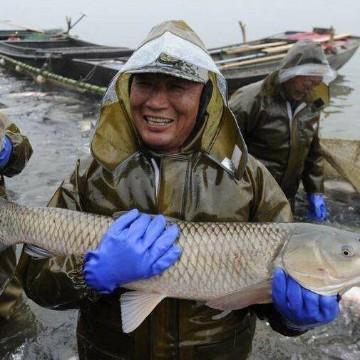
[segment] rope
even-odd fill
[[[98,64],[95,64],[91,69],[82,79],[82,81],[86,81],[85,82],[91,79],[93,76],[98,66]]]
[[[1,54],[0,58],[6,63],[1,65],[5,66],[7,62],[14,66],[18,66],[23,69],[33,74],[40,75],[44,77],[45,79],[49,79],[57,82],[71,87],[78,91],[91,93],[99,95],[104,95],[106,91],[106,87],[97,86],[83,81],[79,81],[59,75],[43,69],[40,69],[9,57]]]

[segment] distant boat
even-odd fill
[[[119,71],[134,50],[128,48],[105,46],[84,41],[63,33],[44,32],[28,29],[0,30],[0,65],[14,69],[18,72],[30,74],[39,82],[48,82],[64,85],[82,92],[102,95],[114,75]],[[289,31],[257,40],[209,49],[210,54],[227,80],[230,94],[240,87],[263,78],[278,67],[281,60],[296,42],[303,39],[311,39],[322,44],[330,64],[334,69],[338,69],[350,59],[360,45],[360,37],[349,34],[336,35],[329,29],[315,29],[311,32],[295,31]]]
[[[314,28],[312,32],[296,31],[288,31],[257,40],[209,49],[211,55],[228,82],[230,94],[240,87],[263,78],[271,72],[277,69],[282,59],[290,48],[298,41],[308,39],[321,43],[330,65],[336,70],[342,67],[354,54],[360,44],[360,37],[349,34],[334,34],[332,29]]]
[[[40,77],[47,82],[65,86],[81,92],[89,93],[102,94],[117,70],[106,71],[105,66],[103,70],[98,71],[97,66],[103,67],[102,62],[108,59],[109,62],[119,61],[123,64],[129,57],[132,54],[133,50],[126,47],[115,47],[96,44],[78,39],[72,36],[63,33],[45,32],[19,29],[17,30],[0,30],[0,65],[7,68],[13,69],[19,73],[25,73],[31,75],[36,79]],[[88,69],[87,65],[78,66],[77,61],[82,60],[91,60],[96,59],[97,64]]]

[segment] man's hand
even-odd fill
[[[324,199],[322,194],[310,193],[308,195],[307,193],[308,205],[308,217],[310,220],[323,221],[326,219],[327,215],[327,211]]]
[[[287,275],[280,267],[274,271],[272,283],[272,298],[275,308],[283,317],[287,326],[295,330],[307,330],[333,321],[339,313],[339,305],[337,296],[325,296],[317,294],[304,288],[300,285],[291,277]]]
[[[13,147],[10,138],[5,135],[3,139],[2,146],[2,147],[0,151],[0,168],[2,168],[6,166],[10,159]]]
[[[88,252],[85,257],[84,272],[84,277],[87,285],[101,293],[108,294],[124,284],[134,281],[151,277],[159,274],[175,263],[181,253],[181,249],[174,243],[179,235],[179,230],[176,224],[168,227],[164,216],[158,215],[152,218],[146,214],[140,214],[138,210],[132,210],[119,218],[109,227],[108,231],[104,234],[100,244],[97,249]]]

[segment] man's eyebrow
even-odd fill
[[[194,82],[190,80],[186,79],[173,77],[171,80],[177,83],[179,83],[187,85],[193,84]]]

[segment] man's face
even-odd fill
[[[165,153],[176,153],[188,138],[194,127],[199,107],[200,99],[204,85],[202,84],[170,76],[158,74],[147,74],[136,74],[131,85],[130,96],[130,106],[135,126],[144,143],[150,148]]]
[[[293,100],[299,101],[303,99],[318,85],[322,82],[322,77],[318,76],[297,76],[283,83],[287,97]]]

